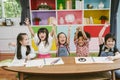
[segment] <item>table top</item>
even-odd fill
[[[73,57],[62,57],[62,58],[64,62],[64,64],[58,65],[47,65],[41,68],[37,67],[23,67],[25,66],[21,67],[3,67],[4,69],[17,72],[28,73],[43,74],[67,74],[82,73],[87,73],[96,72],[109,71],[113,70],[120,69],[120,59],[114,61],[114,63],[94,63],[80,64],[76,64],[75,62],[75,58]]]

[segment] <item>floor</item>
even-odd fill
[[[0,69],[0,80],[18,80],[17,77],[17,72],[13,72],[4,70],[1,68]]]
[[[17,72],[15,72],[7,71],[3,69],[0,67],[0,80],[18,80],[17,77]],[[3,60],[8,59],[12,59],[14,55],[14,54],[5,53],[5,54],[0,53],[0,61]]]

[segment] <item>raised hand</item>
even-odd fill
[[[83,31],[83,27],[82,26],[78,26],[79,30],[79,31]]]
[[[109,27],[109,26],[108,22],[105,22],[104,27]]]
[[[24,21],[26,25],[30,25],[30,23],[29,18],[26,18],[25,21]]]

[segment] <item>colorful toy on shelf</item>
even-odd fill
[[[60,3],[59,8],[59,10],[63,10],[63,6],[62,3]]]
[[[33,21],[35,25],[39,25],[39,23],[41,20],[42,19],[38,17],[34,17],[36,18],[33,18]]]
[[[50,6],[45,2],[43,4],[43,2],[38,6],[38,10],[51,10],[53,8]]]
[[[72,9],[72,0],[66,0],[66,9]]]
[[[81,9],[79,10],[83,9],[83,1],[81,0],[76,0],[75,3],[76,4],[75,7],[77,9]]]
[[[100,8],[98,9],[103,9],[104,7],[104,3],[102,2],[100,2],[98,6]]]
[[[49,17],[48,20],[48,25],[52,25],[53,24],[57,25],[57,21],[55,17]]]
[[[93,7],[93,5],[91,4],[87,4],[87,8],[89,9],[92,9]]]
[[[100,16],[99,20],[101,20],[101,24],[104,24],[106,20],[108,20],[107,16],[101,15],[103,16]]]

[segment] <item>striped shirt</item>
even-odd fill
[[[74,41],[76,48],[76,55],[79,57],[87,57],[89,54],[89,40],[85,41],[85,43],[81,46],[79,46],[78,40],[76,40]]]

